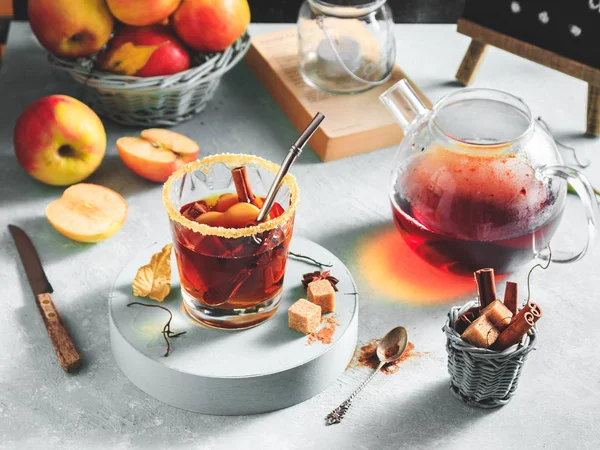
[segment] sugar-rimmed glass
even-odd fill
[[[206,325],[218,328],[239,329],[248,328],[262,323],[275,313],[280,301],[289,245],[292,235],[295,211],[299,202],[298,188],[295,179],[291,174],[287,174],[275,200],[284,212],[276,218],[257,225],[239,229],[209,226],[189,220],[181,214],[181,208],[189,203],[235,191],[231,169],[245,165],[253,192],[259,197],[264,197],[279,168],[276,164],[255,156],[228,154],[221,154],[207,157],[187,164],[173,174],[166,182],[163,191],[163,202],[169,216],[180,278],[184,307],[191,317]]]

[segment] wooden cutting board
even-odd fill
[[[313,89],[304,83],[297,64],[297,31],[295,27],[252,37],[252,44],[246,56],[246,62],[270,94],[300,132],[318,111],[326,115],[326,119],[311,140],[310,144],[323,161],[330,161],[399,144],[403,137],[402,131],[393,118],[378,99],[379,95],[399,80],[409,77],[396,65],[390,79],[382,85],[363,93],[348,95],[333,95]],[[428,106],[430,102],[411,80],[414,88]]]

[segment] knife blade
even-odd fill
[[[8,225],[9,229],[15,243],[36,301],[39,310],[41,314],[49,336],[62,368],[68,373],[80,365],[81,357],[74,344],[50,295],[53,291],[41,264],[38,254],[29,236],[20,228],[14,225]]]
[[[15,243],[23,265],[28,279],[34,295],[38,295],[44,293],[53,293],[53,289],[47,278],[43,268],[38,254],[29,236],[20,228],[14,225],[7,225]]]

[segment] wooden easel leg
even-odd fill
[[[465,86],[469,85],[476,75],[477,72],[487,49],[487,44],[477,41],[473,39],[470,44],[468,49],[456,74],[456,79]]]
[[[588,93],[587,116],[587,128],[586,133],[590,135],[594,135],[596,136],[600,135],[600,87],[588,83]]]

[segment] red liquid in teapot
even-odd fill
[[[478,156],[454,152],[440,148],[423,153],[410,161],[399,174],[392,192],[392,206],[395,223],[410,247],[425,260],[436,267],[452,273],[468,275],[481,268],[492,267],[499,274],[511,272],[534,257],[534,250],[543,250],[557,228],[564,205],[564,187],[553,181],[539,179],[527,163],[512,155]]]

